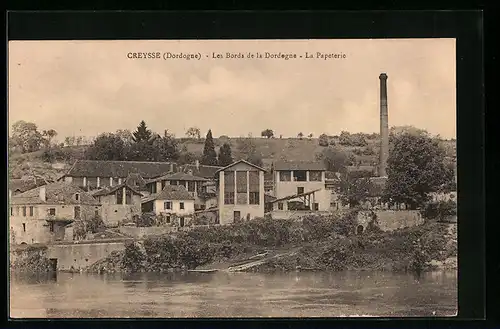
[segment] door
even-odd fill
[[[184,227],[185,223],[184,222],[184,217],[180,217],[179,219],[180,227]]]
[[[241,218],[241,212],[239,211],[234,211],[234,222],[236,223],[240,222]]]
[[[50,270],[54,272],[57,271],[57,259],[55,258],[51,258],[50,260],[49,258],[50,266]]]

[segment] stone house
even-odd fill
[[[184,186],[180,185],[165,185],[163,189],[158,193],[151,194],[151,195],[142,199],[142,212],[147,213],[145,212],[153,213],[157,215],[161,215],[165,217],[166,224],[174,224],[178,225],[182,227],[188,223],[192,217],[195,211],[195,198],[188,192]],[[179,221],[174,223],[173,220]]]
[[[224,225],[239,222],[243,220],[250,220],[259,217],[264,217],[265,208],[264,191],[264,176],[265,170],[262,168],[244,160],[240,160],[219,170],[216,174],[218,177],[218,189],[217,193],[218,197],[219,219],[220,224]]]
[[[48,243],[64,239],[66,225],[76,221],[88,219],[100,214],[101,208],[99,202],[91,195],[78,187],[62,182],[56,182],[33,189],[11,197],[10,206],[10,223],[11,243],[16,244]]]
[[[92,194],[94,198],[96,198],[101,205],[101,214],[104,224],[108,227],[115,227],[124,222],[130,222],[135,215],[141,215],[141,201],[142,195],[141,193],[125,183],[120,184],[120,185],[109,187],[99,190]]]
[[[204,194],[206,194],[203,188],[205,183],[209,181],[208,179],[201,177],[196,176],[191,173],[193,172],[186,173],[180,172],[172,173],[153,179],[146,181],[146,185],[149,193],[154,195],[158,191],[162,191],[166,185],[174,185],[183,186],[192,197],[194,197],[195,203],[195,210],[205,209],[206,205]]]
[[[302,211],[330,211],[331,191],[326,189],[326,175],[325,177],[326,168],[323,162],[293,161],[278,161],[273,164],[272,168],[274,185],[273,189],[276,200],[273,201],[273,212]]]
[[[140,181],[142,179],[146,180],[155,178],[177,170],[177,164],[170,162],[152,162],[130,161],[109,161],[87,160],[77,160],[65,175],[59,179],[85,189],[89,190],[116,186],[126,181],[127,179]],[[140,175],[141,179],[138,178]]]

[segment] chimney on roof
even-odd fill
[[[46,188],[45,186],[41,186],[39,190],[39,196],[41,201],[45,202],[46,200]]]
[[[382,73],[379,77],[380,81],[380,132],[381,138],[380,147],[379,170],[379,177],[387,177],[387,164],[389,153],[389,139],[388,116],[387,89],[387,79],[388,77],[386,73]]]
[[[195,163],[196,169],[199,170],[200,163],[199,160],[196,160]]]

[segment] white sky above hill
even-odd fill
[[[40,130],[53,128],[59,133],[58,140],[71,135],[95,136],[103,132],[113,132],[119,129],[135,129],[140,120],[145,120],[151,130],[162,133],[166,128],[180,138],[190,126],[200,127],[203,136],[210,127],[214,135],[245,136],[249,133],[257,137],[266,128],[274,129],[275,136],[294,137],[300,132],[317,136],[323,133],[334,135],[343,130],[370,133],[379,131],[379,74],[386,71],[388,78],[389,126],[413,125],[446,138],[456,138],[456,124],[455,39],[394,39],[390,40],[339,40],[174,41],[17,41],[9,43],[9,126],[19,119],[36,123]],[[244,54],[267,51],[303,55],[307,52],[340,53],[346,54],[346,59],[210,59],[212,53],[240,52]],[[202,60],[127,59],[128,52],[189,52],[202,54]]]

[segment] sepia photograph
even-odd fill
[[[9,310],[11,319],[48,318],[228,318],[453,317],[457,315],[457,285],[456,40],[450,38],[414,39],[188,40],[107,40],[9,41],[8,46],[8,104]]]

